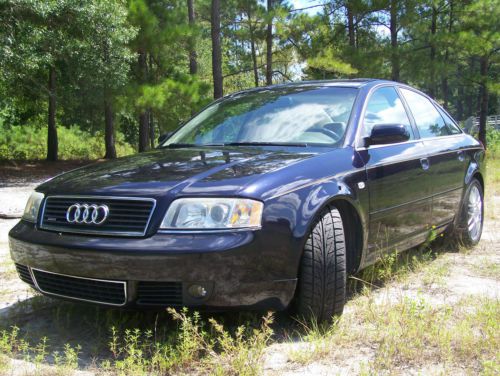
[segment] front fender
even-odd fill
[[[304,199],[302,208],[297,213],[297,225],[294,229],[294,237],[302,238],[306,238],[311,230],[315,220],[324,207],[336,201],[344,201],[348,203],[354,208],[361,219],[364,228],[367,219],[363,210],[357,190],[342,181],[335,179],[331,179],[333,180],[320,183],[304,193]]]
[[[305,243],[317,216],[326,205],[340,201],[347,203],[356,211],[361,222],[363,236],[363,240],[368,239],[366,234],[368,215],[364,208],[368,208],[368,189],[358,189],[357,182],[364,181],[365,172],[363,168],[346,177],[334,177],[321,180],[314,184],[303,187],[274,198],[266,202],[264,215],[267,221],[280,222],[278,228],[289,233],[291,239],[289,246],[293,250],[294,260],[297,270]],[[366,249],[364,243],[362,249]]]

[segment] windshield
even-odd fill
[[[305,145],[309,144],[332,145],[338,144],[343,138],[357,92],[355,88],[317,86],[299,87],[294,86],[261,90],[234,95],[211,105],[187,123],[161,146],[222,145],[252,144],[279,145]]]

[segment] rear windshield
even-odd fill
[[[310,86],[312,87],[296,87],[276,88],[244,93],[232,96],[211,105],[187,123],[167,141],[164,146],[179,144],[206,145],[235,144],[241,143],[270,144],[309,144],[332,145],[339,144],[343,138],[357,92],[356,88]]]

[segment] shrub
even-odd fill
[[[486,135],[486,139],[487,143],[488,153],[491,157],[496,159],[500,158],[500,130],[497,130],[492,127],[488,127]]]
[[[20,160],[32,160],[43,159],[46,157],[47,139],[47,130],[33,125],[14,126],[10,127],[0,124],[0,159],[7,160],[17,159]],[[74,125],[70,127],[58,126],[59,153],[59,158],[65,160],[77,159],[92,160],[101,158],[105,155],[104,136],[102,132],[97,132],[93,134],[82,130],[78,126]],[[122,133],[117,132],[115,139],[118,157],[134,153],[133,147],[125,141]]]

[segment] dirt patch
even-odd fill
[[[500,298],[500,247],[500,221],[486,220],[483,237],[479,245],[471,249],[452,250],[441,253],[431,262],[420,270],[389,283],[381,288],[370,289],[369,293],[356,296],[347,303],[344,316],[361,317],[366,315],[367,306],[375,312],[379,306],[383,312],[384,307],[396,306],[407,301],[422,302],[433,307],[455,310],[464,309],[465,302],[486,299],[498,302]],[[321,340],[308,338],[294,342],[277,343],[270,346],[267,351],[265,367],[266,374],[295,375],[333,375],[372,374],[371,364],[379,353],[384,340],[380,343],[364,341],[362,335],[352,343],[335,343],[326,345],[326,351],[313,348],[322,346]],[[391,372],[398,374],[419,375],[423,374],[436,375],[447,374],[460,375],[470,374],[472,364],[463,365],[464,368],[451,364],[426,362],[418,367],[399,364]],[[374,328],[364,323],[358,323],[354,320],[350,325],[349,330],[369,333]],[[306,358],[305,364],[295,359],[297,354],[309,354],[298,358]],[[491,319],[500,319],[500,312],[496,311]],[[319,359],[315,360],[314,353],[319,351]],[[493,366],[498,372],[498,364]],[[476,309],[470,306],[469,310]]]
[[[23,186],[35,184],[36,182],[46,180],[61,173],[92,163],[94,161],[82,160],[73,160],[71,161],[60,161],[56,162],[40,161],[0,161],[0,187],[6,187]]]
[[[59,174],[85,165],[91,163],[90,161],[63,161],[57,162],[35,161],[32,162],[0,161],[0,219],[19,218],[22,214],[26,202],[31,192],[36,186],[49,179]]]

